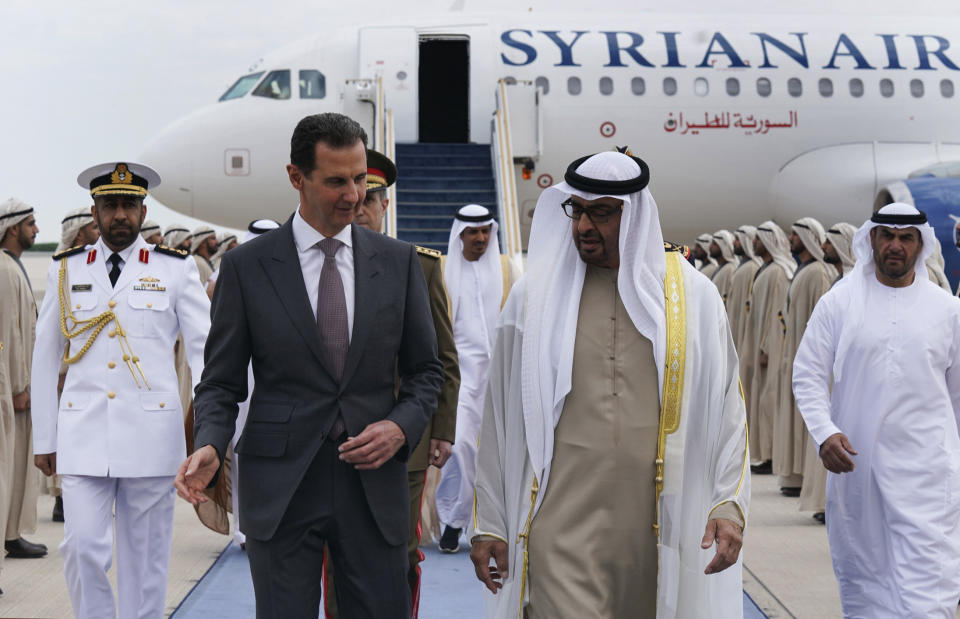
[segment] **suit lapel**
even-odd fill
[[[320,332],[308,298],[295,242],[293,237],[292,218],[274,233],[274,250],[272,254],[265,254],[259,258],[271,284],[276,291],[278,299],[308,347],[329,374],[333,376],[320,345]]]
[[[378,297],[378,288],[375,280],[379,272],[376,258],[377,250],[373,247],[370,236],[376,234],[354,225],[352,229],[352,236],[354,256],[355,295],[353,327],[342,379],[341,386],[347,385],[357,367],[376,312]]]

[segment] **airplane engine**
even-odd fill
[[[906,180],[889,184],[880,190],[874,202],[874,211],[893,202],[909,203],[927,214],[929,223],[934,227],[937,237],[941,244],[945,265],[945,272],[951,284],[951,289],[956,292],[960,276],[960,247],[958,235],[960,231],[960,177],[939,177],[929,174],[921,176],[914,175]],[[960,163],[952,165],[960,168]]]

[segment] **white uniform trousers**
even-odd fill
[[[482,418],[484,389],[461,385],[457,410],[457,419],[455,439],[451,457],[441,471],[441,478],[436,491],[436,503],[438,518],[444,524],[454,528],[465,529],[471,521],[476,475],[476,462],[478,435]],[[485,389],[486,380],[482,384]]]
[[[62,475],[62,486],[65,514],[64,538],[59,548],[64,560],[64,569],[71,602],[76,619],[113,619],[119,616],[108,574],[112,562],[115,528],[116,532],[117,577],[120,619],[160,619],[164,616],[166,589],[171,548],[175,499],[173,477],[118,478]]]

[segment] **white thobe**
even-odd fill
[[[960,302],[920,276],[910,287],[898,288],[883,286],[871,273],[862,284],[851,285],[846,277],[822,297],[810,318],[794,363],[793,386],[796,400],[812,437],[819,446],[834,433],[843,432],[859,455],[853,456],[854,472],[828,475],[826,512],[828,537],[845,616],[879,618],[910,617],[954,617],[960,595],[960,438],[957,420],[960,402]]]
[[[707,576],[702,571],[715,555],[715,547],[703,551],[699,545],[712,508],[730,501],[745,515],[748,507],[750,478],[747,466],[746,412],[740,395],[737,358],[723,304],[713,284],[684,260],[682,266],[686,298],[686,357],[682,403],[678,431],[666,437],[664,490],[660,497],[659,568],[657,587],[657,617],[741,617],[743,611],[740,561],[721,573]],[[516,617],[528,600],[526,577],[527,532],[545,496],[550,478],[532,465],[531,451],[541,447],[554,426],[545,426],[541,411],[523,410],[520,374],[527,277],[521,278],[514,286],[500,316],[479,443],[474,523],[476,535],[487,535],[508,543],[509,573],[497,595],[485,592],[485,615],[491,618]]]
[[[477,439],[482,417],[483,403],[490,363],[490,336],[485,315],[486,302],[483,296],[491,293],[481,285],[480,261],[464,261],[461,272],[458,308],[453,323],[453,332],[458,355],[461,378],[458,401],[455,440],[452,456],[442,470],[442,476],[436,492],[437,511],[441,522],[454,528],[465,528],[470,519],[476,473],[476,461]]]

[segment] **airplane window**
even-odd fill
[[[709,84],[706,78],[699,77],[694,80],[694,91],[696,95],[701,97],[706,96],[709,92]]]
[[[645,93],[645,82],[644,78],[640,77],[635,77],[631,79],[631,90],[634,95],[640,96]]]
[[[910,83],[910,87],[911,95],[916,98],[921,98],[924,94],[924,84],[922,80],[918,79],[913,79]]]
[[[891,79],[884,78],[880,82],[880,91],[882,96],[886,98],[892,97],[894,93],[894,85]]]
[[[858,78],[854,78],[849,81],[849,86],[850,94],[854,97],[858,98],[864,95],[864,85],[862,80]]]
[[[789,78],[787,85],[789,94],[794,97],[798,97],[802,95],[802,81],[798,78]]]
[[[609,77],[600,77],[599,84],[599,89],[602,95],[609,95],[613,94],[614,88],[613,80]]]
[[[952,81],[948,79],[945,79],[940,82],[940,87],[941,95],[946,98],[952,98],[954,95],[954,85]]]
[[[244,76],[239,79],[220,97],[219,101],[224,101],[241,97],[248,93],[250,89],[254,86],[263,74],[263,72],[259,72]]]
[[[757,92],[760,96],[765,97],[770,96],[772,89],[770,80],[767,78],[758,78],[757,83]]]
[[[549,78],[542,76],[536,78],[535,82],[535,86],[541,89],[544,95],[549,94],[550,85]]]
[[[301,99],[323,99],[325,96],[325,78],[324,74],[316,70],[299,70],[299,90]]]
[[[291,94],[290,89],[290,70],[276,70],[269,73],[253,92],[252,95],[276,99],[289,99]]]
[[[820,78],[818,85],[820,94],[824,97],[832,97],[834,90],[832,80],[828,78]]]
[[[738,96],[740,92],[740,84],[738,78],[728,78],[726,81],[726,91],[728,95],[733,96]]]
[[[666,95],[671,96],[675,95],[677,91],[677,83],[675,79],[671,77],[668,77],[663,79],[663,90]]]
[[[568,93],[572,95],[580,95],[582,87],[580,78],[574,76],[569,78],[568,77],[567,85]]]

